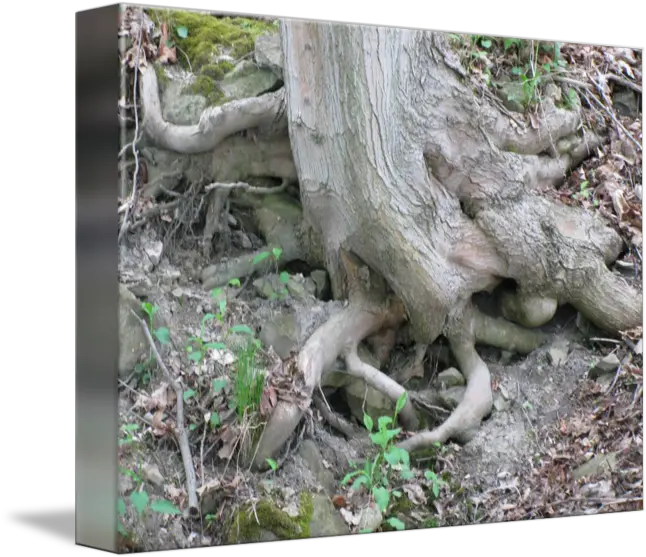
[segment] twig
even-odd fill
[[[187,433],[184,423],[183,394],[181,387],[175,380],[164,363],[155,344],[147,324],[145,320],[141,319],[132,309],[132,313],[140,323],[153,353],[166,379],[172,387],[176,394],[177,404],[176,415],[176,423],[173,431],[178,441],[186,475],[187,490],[188,496],[189,512],[192,517],[196,517],[200,515],[198,504],[196,481],[196,476],[194,467]]]
[[[629,363],[632,359],[632,353],[628,353],[623,359],[618,366],[613,380],[606,393],[609,394],[612,392],[623,369],[625,365]]]
[[[152,208],[143,214],[139,219],[127,228],[132,231],[137,229],[144,225],[150,219],[163,211],[171,209],[179,205],[183,199],[183,196],[182,198],[163,204],[158,205]]]
[[[638,85],[634,83],[629,80],[617,75],[613,74],[607,74],[603,77],[607,80],[613,81],[619,84],[624,87],[628,88],[636,92],[641,95],[642,93],[642,88]]]
[[[204,446],[206,435],[208,428],[208,424],[205,420],[203,435],[201,440],[200,453],[201,476],[201,485],[204,485]]]
[[[600,106],[603,110],[611,119],[620,130],[635,144],[639,151],[642,151],[642,146],[623,125],[612,112],[607,106],[602,103],[593,95],[587,96],[586,94],[586,99],[590,100],[591,99]],[[605,94],[601,94],[605,97]]]
[[[133,154],[135,159],[135,168],[133,176],[133,189],[118,238],[118,243],[120,243],[128,228],[128,222],[131,210],[136,203],[138,195],[137,184],[137,180],[139,172],[139,154],[136,146],[136,142],[139,134],[139,125],[137,101],[138,76],[139,72],[139,61],[141,49],[143,26],[143,20],[140,23],[138,38],[137,55],[135,59],[135,71],[133,91],[134,116],[135,122],[135,139],[132,145]]]
[[[597,498],[573,497],[572,498],[564,499],[553,502],[546,502],[533,508],[525,514],[523,518],[527,517],[538,510],[547,507],[551,507],[560,506],[567,503],[585,502],[589,503],[600,504],[604,506],[629,503],[643,501],[643,497],[629,497],[613,499],[611,498]]]
[[[249,184],[244,182],[224,183],[213,183],[204,187],[207,192],[215,189],[224,190],[242,189],[242,190],[257,194],[269,194],[280,193],[286,190],[289,183],[289,180],[283,180],[283,183],[279,186],[273,188],[252,186]]]
[[[621,341],[619,341],[615,339],[604,338],[596,337],[592,337],[588,339],[591,341],[617,344],[621,344]]]

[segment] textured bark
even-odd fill
[[[598,325],[612,330],[641,322],[639,297],[604,271],[604,262],[617,256],[622,245],[619,237],[599,220],[576,209],[559,205],[538,196],[538,189],[557,180],[571,163],[582,158],[582,146],[555,159],[539,155],[562,137],[572,135],[580,121],[576,112],[557,109],[547,101],[541,131],[515,128],[497,110],[473,96],[441,34],[409,30],[287,21],[282,30],[290,139],[299,176],[305,215],[323,237],[330,263],[341,244],[379,271],[406,305],[418,342],[432,342],[438,335],[460,326],[462,310],[475,292],[489,289],[503,277],[514,278],[523,292],[572,303]],[[614,301],[599,311],[585,293],[599,288]],[[512,148],[529,156],[503,150]]]
[[[305,218],[321,237],[335,296],[344,296],[344,285],[338,269],[340,248],[354,254],[381,275],[404,304],[416,343],[427,344],[445,334],[468,382],[464,400],[444,424],[434,430],[417,435],[402,445],[412,450],[451,438],[468,440],[492,407],[489,371],[474,349],[477,340],[526,352],[540,344],[542,337],[503,320],[490,321],[472,310],[472,294],[493,289],[504,277],[516,280],[518,293],[508,297],[506,314],[521,324],[542,324],[552,316],[558,303],[571,303],[597,325],[612,331],[641,324],[642,306],[638,294],[610,273],[606,267],[621,251],[621,238],[592,215],[543,199],[541,190],[562,180],[566,171],[600,143],[592,133],[568,142],[569,151],[556,146],[561,138],[574,136],[580,121],[578,112],[557,109],[549,99],[543,103],[541,129],[523,128],[474,95],[442,34],[410,30],[288,21],[281,26],[289,134],[300,185]]]

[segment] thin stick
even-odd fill
[[[183,393],[180,385],[176,382],[163,361],[155,344],[147,324],[145,320],[141,319],[132,309],[131,311],[140,323],[153,353],[166,379],[175,391],[177,400],[176,420],[176,424],[173,430],[179,445],[186,475],[187,488],[189,508],[189,512],[192,517],[196,517],[200,515],[198,504],[196,481],[196,476],[191,453],[187,432],[184,425]]]

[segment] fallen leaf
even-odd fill
[[[162,410],[158,410],[153,416],[152,420],[152,424],[153,428],[152,431],[155,436],[161,437],[167,434],[168,429],[168,425],[163,422],[163,417],[164,413]]]
[[[344,508],[348,505],[347,504],[345,497],[342,495],[337,495],[333,496],[332,501],[335,507],[338,508]]]

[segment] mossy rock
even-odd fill
[[[185,10],[149,9],[148,14],[159,28],[164,21],[169,25],[170,41],[177,46],[177,59],[181,67],[192,72],[197,78],[187,89],[187,93],[204,96],[208,106],[220,105],[227,99],[218,83],[235,68],[235,61],[247,56],[254,52],[256,38],[268,32],[275,32],[276,26],[271,22],[239,17],[221,17],[206,13]],[[158,79],[163,90],[167,84],[167,78],[162,71],[158,71]],[[179,36],[178,29],[186,29],[185,37]]]
[[[205,98],[208,106],[216,106],[220,104],[226,99],[224,94],[215,80],[209,76],[200,74],[196,76],[195,80],[187,89],[188,92],[195,95],[199,95]]]
[[[168,23],[172,41],[178,46],[178,62],[185,68],[189,68],[188,59],[194,73],[198,73],[203,66],[215,63],[219,56],[226,55],[236,60],[254,52],[255,38],[263,34],[277,30],[274,22],[241,17],[221,17],[206,13],[186,10],[150,9],[148,13],[152,20],[159,24],[164,21]],[[186,37],[181,37],[178,33],[179,28],[186,28]]]
[[[230,524],[227,539],[227,544],[250,543],[266,540],[274,537],[280,540],[309,538],[308,526],[311,515],[311,500],[309,509],[307,503],[307,497],[302,496],[300,514],[295,517],[291,517],[284,511],[280,509],[272,502],[268,500],[261,500],[254,509],[250,506],[244,506],[236,510]]]
[[[226,538],[228,544],[249,543],[276,540],[305,539],[315,537],[341,535],[349,533],[347,526],[327,496],[322,494],[306,492],[300,495],[299,512],[298,516],[291,516],[280,508],[273,502],[267,499],[261,500],[255,507],[255,512],[250,505],[246,505],[236,510],[231,520]]]

